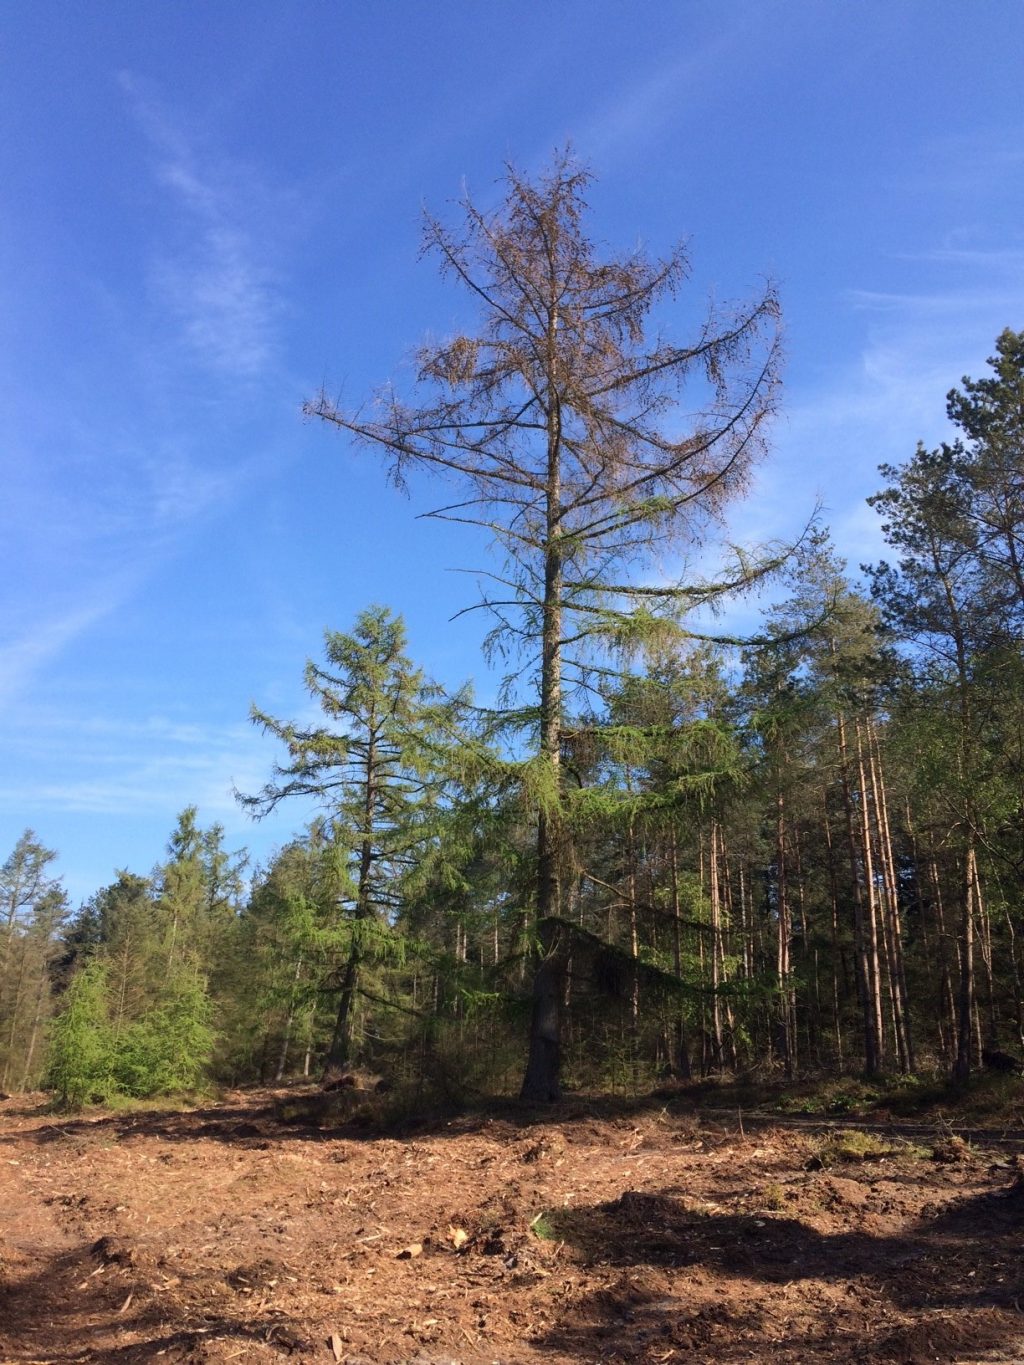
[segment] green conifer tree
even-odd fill
[[[116,1089],[114,1047],[108,1012],[108,985],[106,967],[100,960],[92,960],[77,973],[64,995],[61,1008],[51,1027],[47,1080],[48,1087],[55,1091],[60,1103],[69,1108],[77,1109],[87,1102],[106,1098]]]
[[[431,837],[430,810],[438,800],[446,777],[443,764],[447,743],[457,727],[459,704],[450,702],[414,668],[405,651],[405,624],[384,607],[372,607],[360,614],[351,633],[328,632],[325,638],[326,665],[307,663],[306,686],[328,718],[330,727],[305,728],[277,720],[254,707],[253,721],[286,745],[289,757],[259,794],[239,797],[258,816],[293,796],[313,798],[326,811],[332,849],[339,865],[337,920],[345,941],[332,980],[338,1003],[323,1075],[330,1082],[352,1062],[355,1009],[362,992],[365,966],[393,943],[393,926],[403,903],[402,882],[422,845]]]

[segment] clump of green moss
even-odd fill
[[[818,1147],[809,1164],[825,1168],[840,1164],[861,1163],[898,1155],[904,1151],[904,1146],[876,1134],[855,1129],[836,1131]]]
[[[541,1212],[529,1224],[530,1230],[534,1236],[541,1240],[558,1240],[558,1232],[551,1214],[547,1212]]]

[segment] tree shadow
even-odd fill
[[[537,1128],[573,1130],[589,1123],[633,1123],[645,1118],[664,1117],[683,1125],[690,1123],[707,1145],[765,1131],[795,1129],[810,1135],[839,1126],[872,1126],[823,1118],[794,1120],[781,1116],[757,1116],[725,1110],[703,1113],[692,1097],[700,1085],[691,1086],[637,1096],[577,1096],[555,1105],[528,1106],[509,1098],[482,1097],[459,1102],[349,1090],[327,1094],[315,1085],[299,1085],[288,1089],[243,1091],[236,1097],[186,1110],[170,1103],[163,1107],[61,1116],[47,1103],[24,1108],[0,1110],[0,1116],[49,1119],[30,1132],[0,1133],[0,1146],[28,1141],[41,1144],[68,1139],[120,1140],[132,1136],[146,1136],[177,1144],[201,1138],[254,1148],[270,1141],[351,1141],[484,1135],[513,1139]],[[877,1124],[878,1131],[895,1131],[906,1138],[935,1139],[936,1125]],[[965,1138],[1018,1149],[1023,1138],[964,1129]]]
[[[18,1112],[18,1116],[43,1119],[37,1129],[0,1132],[0,1146],[30,1142],[40,1145],[63,1141],[118,1141],[138,1135],[177,1144],[199,1138],[252,1147],[285,1140],[317,1142],[341,1140],[361,1142],[418,1137],[461,1137],[485,1134],[512,1139],[536,1129],[569,1128],[588,1122],[631,1121],[644,1111],[665,1112],[665,1105],[636,1105],[611,1098],[532,1107],[511,1100],[486,1098],[462,1104],[417,1103],[412,1096],[407,1105],[395,1104],[391,1096],[347,1090],[329,1094],[313,1086],[269,1093],[262,1091],[235,1099],[188,1109],[168,1103],[165,1107],[59,1115],[47,1103]]]
[[[243,1313],[208,1313],[197,1306],[193,1311],[154,1292],[141,1269],[105,1265],[95,1246],[84,1244],[74,1249],[25,1257],[26,1265],[6,1265],[0,1287],[0,1354],[5,1361],[22,1359],[64,1365],[79,1362],[143,1365],[159,1355],[171,1361],[207,1359],[202,1345],[223,1337],[276,1347],[284,1354],[310,1346],[287,1320],[254,1322]]]
[[[824,1233],[797,1217],[722,1213],[692,1208],[679,1196],[628,1191],[614,1201],[585,1208],[555,1210],[543,1216],[542,1234],[572,1247],[589,1267],[603,1266],[622,1272],[601,1288],[586,1295],[535,1344],[586,1361],[668,1361],[683,1353],[690,1360],[885,1360],[910,1362],[966,1360],[1010,1345],[1018,1353],[1024,1341],[1024,1262],[1020,1253],[1024,1224],[1024,1184],[962,1199],[891,1237],[863,1231]],[[838,1315],[823,1311],[807,1316],[804,1332],[786,1336],[773,1288],[797,1285],[806,1300],[821,1287],[848,1292],[852,1308]],[[858,1295],[873,1307],[861,1309]]]

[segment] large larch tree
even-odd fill
[[[425,247],[480,305],[478,330],[423,347],[419,354],[419,400],[408,403],[389,388],[366,411],[347,411],[322,395],[306,409],[383,453],[397,481],[417,466],[452,477],[459,499],[433,515],[484,527],[504,551],[507,563],[479,604],[495,614],[497,636],[521,646],[532,663],[530,692],[514,718],[533,735],[532,789],[537,806],[536,925],[537,954],[530,1047],[522,1098],[543,1102],[559,1098],[559,994],[566,947],[560,915],[566,846],[561,760],[570,690],[593,679],[587,665],[656,628],[660,618],[718,595],[728,584],[649,586],[637,574],[654,547],[697,540],[729,498],[742,489],[776,401],[779,357],[777,296],[771,285],[737,308],[702,307],[692,340],[678,345],[653,334],[663,309],[689,279],[689,262],[682,247],[654,260],[640,248],[618,256],[601,251],[586,231],[588,173],[564,152],[535,180],[508,169],[503,200],[490,212],[464,198],[462,226],[452,229],[428,214],[424,226]],[[733,581],[744,581],[752,566],[739,564]]]

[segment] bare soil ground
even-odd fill
[[[280,1361],[461,1363],[827,1361],[1024,1362],[1024,1188],[1020,1158],[1005,1147],[954,1146],[937,1162],[926,1148],[897,1143],[890,1155],[834,1164],[819,1135],[769,1127],[741,1133],[736,1123],[653,1107],[629,1113],[584,1104],[529,1119],[499,1109],[386,1134],[352,1124],[325,1128],[261,1093],[235,1094],[203,1111],[103,1114],[60,1120],[30,1096],[0,1102],[0,1360],[7,1362]]]

